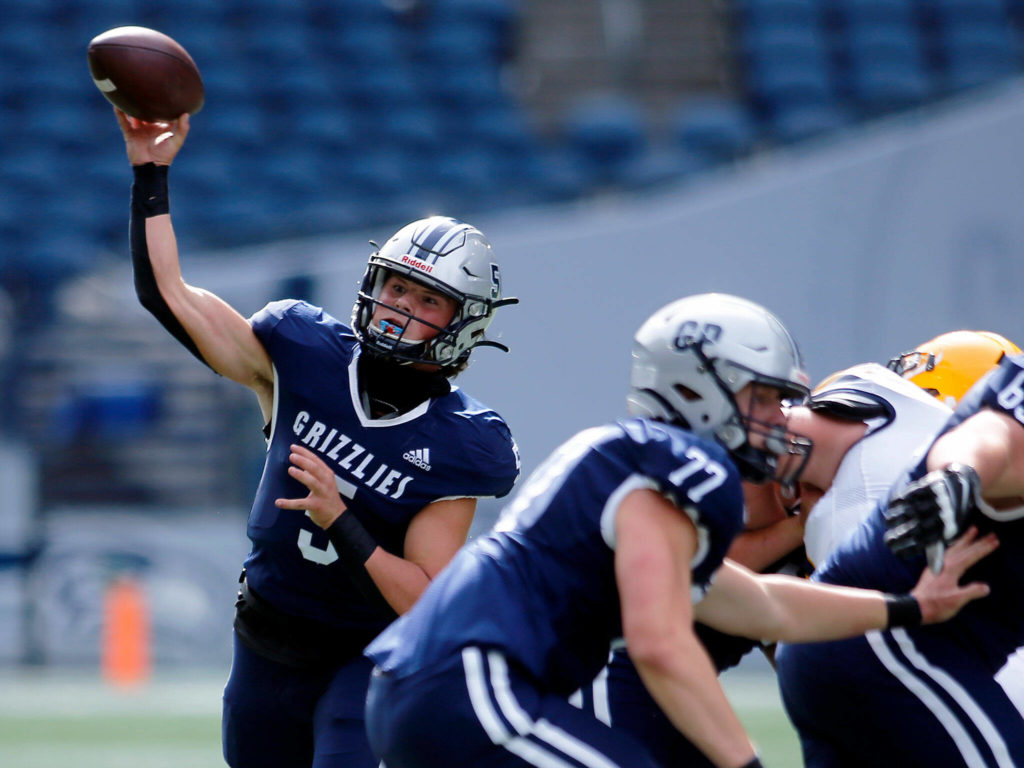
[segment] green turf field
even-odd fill
[[[104,685],[94,673],[0,673],[0,764],[5,768],[207,768],[224,765],[220,755],[220,697],[226,670],[209,673],[184,672],[164,673],[137,689],[121,690]],[[767,671],[727,673],[723,679],[726,690],[760,750],[767,768],[793,768],[800,765],[797,741],[781,710],[773,678]]]

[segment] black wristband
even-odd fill
[[[133,166],[135,190],[136,194],[134,198],[141,209],[145,218],[169,213],[168,172],[170,166],[147,163],[146,164]]]
[[[328,538],[338,551],[339,555],[348,562],[354,562],[360,565],[364,564],[374,552],[378,544],[366,530],[355,515],[345,511],[326,529]]]
[[[755,755],[749,762],[739,767],[742,768],[764,768],[758,756]]]
[[[895,627],[916,626],[920,625],[922,621],[922,614],[920,605],[916,598],[908,594],[886,594],[885,599],[887,611],[887,629]]]

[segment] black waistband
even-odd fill
[[[373,639],[372,635],[354,630],[344,630],[312,619],[287,614],[269,603],[252,589],[243,573],[236,602],[235,630],[243,643],[257,654],[287,666],[306,669],[335,666],[361,653],[364,647]]]

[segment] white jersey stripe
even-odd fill
[[[499,652],[492,651],[487,654],[491,673],[490,678],[496,701],[501,712],[521,735],[531,734],[541,742],[545,742],[554,749],[576,760],[589,768],[619,768],[617,764],[588,744],[542,718],[535,721],[522,708],[511,689],[506,661]]]
[[[598,674],[592,684],[592,692],[594,704],[594,714],[597,720],[611,727],[612,721],[608,688],[608,681],[609,669],[606,664]]]
[[[984,762],[969,734],[955,715],[937,695],[930,689],[909,669],[901,663],[887,646],[880,632],[876,630],[867,633],[865,637],[876,656],[886,669],[892,674],[929,709],[953,740],[966,765],[973,766],[983,766]]]
[[[563,755],[588,768],[622,768],[590,745],[543,719],[534,721],[518,702],[512,690],[504,657],[497,651],[488,652],[485,664],[482,652],[477,647],[463,648],[462,656],[468,691],[474,711],[485,732],[494,744],[501,746],[537,768],[575,768],[574,764],[563,759]],[[506,719],[514,731],[505,725]],[[489,666],[489,675],[484,669]]]
[[[482,653],[478,648],[469,647],[463,649],[462,655],[467,684],[467,688],[474,711],[485,732],[495,745],[501,746],[537,768],[575,768],[568,763],[543,751],[540,747],[513,733],[505,726],[491,702],[485,677]]]
[[[891,632],[902,651],[914,666],[934,681],[957,702],[980,732],[1000,768],[1015,768],[1006,745],[997,728],[979,704],[963,686],[944,670],[931,664],[916,648],[911,637],[903,629],[896,629]]]

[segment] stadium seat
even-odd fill
[[[833,0],[835,10],[842,23],[848,26],[881,24],[886,25],[900,25],[908,27],[913,26],[916,22],[915,4],[910,0]]]
[[[569,151],[593,171],[596,177],[607,182],[614,182],[623,169],[638,158],[647,147],[648,126],[646,113],[638,103],[627,97],[614,94],[592,94],[580,98],[569,105],[566,111],[562,131]]]
[[[668,121],[672,137],[676,144],[699,157],[714,163],[727,162],[746,154],[753,148],[758,136],[755,120],[749,110],[742,102],[729,97],[708,95],[684,99],[673,111]]]
[[[1006,24],[1008,20],[1007,7],[1004,0],[923,0],[924,7],[931,10],[939,22],[944,28],[949,29],[960,24],[969,24],[978,22],[992,24]]]
[[[766,61],[748,71],[746,76],[748,91],[756,108],[765,115],[770,116],[789,109],[795,105],[825,103],[836,99],[836,92],[830,72],[820,67],[810,67],[798,63]]]
[[[945,55],[947,87],[954,90],[984,84],[1019,73],[1021,68],[1021,51],[1009,26],[984,23],[964,23],[945,29],[942,51]]]
[[[744,29],[739,36],[739,53],[751,66],[767,60],[800,62],[808,66],[819,66],[829,58],[829,43],[821,27],[816,24],[788,24],[762,24]]]
[[[844,82],[846,94],[869,115],[918,104],[932,96],[935,91],[934,73],[928,64],[917,30],[898,23],[872,23],[853,26],[847,31],[847,65]]]
[[[847,109],[835,102],[827,102],[794,104],[776,113],[769,121],[768,129],[772,138],[783,144],[793,143],[838,132],[854,123],[854,119]]]
[[[499,105],[505,100],[505,91],[498,68],[490,65],[468,66],[459,62],[435,60],[429,63],[425,63],[418,69],[417,80],[427,98],[437,101],[442,108],[455,110],[453,117],[460,110],[468,108],[487,108]]]
[[[786,24],[809,25],[817,23],[822,20],[822,7],[814,0],[737,0],[737,16],[741,24],[752,27],[770,24]]]
[[[336,85],[342,95],[358,108],[367,109],[389,109],[400,105],[414,103],[420,98],[416,80],[412,71],[397,60],[387,64],[369,65],[351,68],[350,76],[339,80]]]

